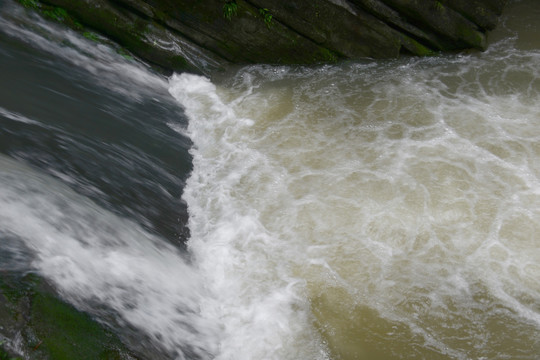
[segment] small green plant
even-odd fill
[[[269,29],[272,24],[272,20],[273,16],[272,15],[267,8],[260,8],[259,11],[259,13],[262,17],[265,23]]]
[[[232,17],[233,16],[237,15],[237,11],[238,7],[236,1],[237,0],[226,0],[223,6],[223,17],[230,21]]]

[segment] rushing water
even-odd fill
[[[211,80],[183,73],[166,80],[133,61],[126,61],[109,49],[37,20],[6,6],[0,27],[2,78],[0,108],[0,269],[14,271],[36,271],[51,281],[63,298],[126,334],[133,327],[143,346],[157,349],[154,357],[218,359],[538,359],[540,352],[540,42],[540,2],[523,0],[512,2],[487,52],[412,59],[361,62],[319,67],[252,66],[230,71]],[[179,242],[186,236],[186,210],[190,235],[187,254]]]

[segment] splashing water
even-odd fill
[[[191,235],[190,246],[204,277],[217,297],[206,302],[203,312],[225,324],[219,359],[312,359],[329,357],[339,359],[470,359],[535,358],[540,350],[540,252],[538,248],[540,209],[540,51],[516,49],[516,38],[507,38],[480,54],[306,68],[252,66],[214,85],[207,79],[191,75],[175,75],[171,80],[171,92],[185,107],[190,120],[188,132],[193,141],[194,171],[183,194],[189,206]]]
[[[112,50],[41,21],[9,21],[15,10],[1,13],[0,31],[83,69],[116,100],[103,105],[121,130],[132,121],[151,133],[159,148],[180,140],[167,132],[172,129],[191,137],[194,167],[183,194],[189,208],[190,258],[151,230],[153,223],[128,211],[122,217],[105,196],[140,176],[157,190],[141,200],[142,206],[160,193],[164,202],[172,199],[157,177],[178,180],[158,160],[163,153],[144,153],[148,138],[141,136],[128,145],[110,138],[109,123],[91,140],[78,135],[65,120],[41,118],[8,104],[0,103],[0,117],[12,137],[46,145],[34,152],[13,146],[0,155],[0,271],[35,271],[50,281],[63,299],[118,329],[137,328],[143,345],[157,348],[156,358],[200,359],[536,359],[540,350],[540,251],[537,246],[540,229],[540,46],[537,35],[539,6],[532,1],[513,1],[490,48],[485,53],[311,67],[250,66],[210,80],[188,74],[172,76],[168,91],[182,104],[189,118],[189,128],[172,119],[165,129],[151,119],[126,118],[123,106],[145,103],[150,97],[165,105],[166,81],[139,64],[119,59]],[[29,166],[24,161],[47,151],[49,137],[82,152],[67,172]],[[96,162],[107,161],[129,173],[126,177],[104,171],[91,178],[94,167],[83,167],[90,156]],[[91,199],[76,190],[96,183]],[[521,23],[529,25],[519,34],[509,29]],[[87,119],[81,116],[79,126],[85,129]]]

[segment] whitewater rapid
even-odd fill
[[[350,64],[315,68],[256,66],[244,68],[216,85],[203,77],[185,74],[172,76],[169,90],[184,107],[190,120],[187,133],[195,143],[192,150],[194,169],[184,192],[190,215],[191,240],[188,245],[205,280],[216,297],[204,302],[202,312],[222,323],[225,330],[217,359],[339,359],[442,358],[513,358],[532,359],[537,355],[540,324],[540,252],[537,247],[540,230],[540,126],[540,51],[518,51],[513,38],[496,44],[482,54]]]

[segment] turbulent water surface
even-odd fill
[[[389,61],[369,61],[317,67],[254,66],[231,70],[211,80],[186,73],[165,79],[109,49],[39,21],[13,6],[5,6],[0,28],[2,79],[0,91],[0,269],[12,271],[36,271],[54,284],[60,296],[123,333],[133,331],[162,358],[241,359],[537,359],[540,352],[540,42],[540,2],[512,1],[487,52]],[[186,251],[180,243],[187,237],[186,220],[190,235]],[[93,312],[96,304],[108,311]]]

